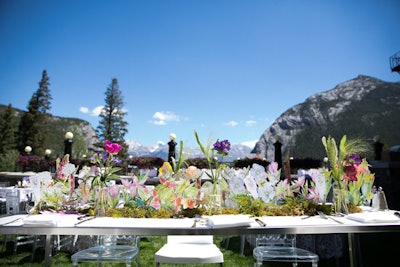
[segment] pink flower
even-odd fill
[[[121,182],[124,188],[129,189],[130,188],[130,184],[133,183],[127,179],[121,179]]]
[[[141,187],[145,189],[146,189],[145,182],[145,180],[140,180],[135,176],[133,176],[132,179],[132,183],[129,184],[129,188],[131,192],[131,196],[134,197],[136,196],[138,188]]]
[[[357,176],[357,168],[355,164],[352,164],[345,166],[345,177],[352,181],[356,181],[358,180],[356,174]]]
[[[359,165],[357,168],[357,174],[363,174],[367,172],[367,168],[366,168],[363,166]]]
[[[119,196],[120,187],[119,186],[115,184],[115,185],[110,186],[109,189],[109,195],[113,198],[117,198],[115,197]]]
[[[105,144],[105,148],[107,152],[114,155],[116,154],[121,150],[122,146],[116,143],[112,143],[108,140],[106,140]]]
[[[194,178],[197,173],[197,167],[193,166],[189,166],[186,171],[187,175],[191,178]]]
[[[183,203],[184,205],[185,210],[187,208],[193,209],[194,207],[195,209],[196,201],[197,200],[190,199],[187,200]]]
[[[175,204],[174,211],[177,212],[180,210],[183,200],[181,199],[183,198],[178,197],[174,200],[173,199],[174,206]]]
[[[277,172],[278,168],[278,163],[276,162],[271,162],[268,167],[269,168],[269,172],[273,174]]]

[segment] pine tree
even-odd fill
[[[22,153],[27,145],[32,146],[32,153],[36,155],[43,156],[46,148],[47,136],[48,136],[46,124],[49,116],[48,112],[51,108],[50,101],[52,98],[50,93],[49,86],[50,85],[46,70],[44,70],[42,74],[42,78],[39,83],[39,87],[36,92],[32,96],[28,105],[28,112],[24,113],[21,119],[19,126],[19,137],[18,148]]]
[[[107,89],[105,93],[105,104],[100,115],[100,121],[98,126],[96,130],[98,137],[101,142],[100,146],[103,147],[105,141],[108,140],[112,142],[120,144],[124,148],[119,152],[119,156],[122,160],[126,158],[127,152],[128,147],[124,139],[124,138],[128,131],[127,128],[128,123],[123,118],[128,114],[124,110],[124,103],[122,94],[119,88],[117,79],[113,78],[111,83]]]
[[[12,104],[9,104],[6,110],[5,110],[0,118],[0,155],[5,153],[8,151],[16,148],[16,143],[15,141],[17,128],[16,126],[15,117],[13,114]]]

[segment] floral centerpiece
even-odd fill
[[[47,171],[39,173],[30,177],[29,178],[29,182],[27,183],[32,190],[35,201],[35,205],[31,212],[35,213],[41,210],[46,209],[54,211],[60,211],[73,208],[75,197],[74,191],[75,187],[75,176],[76,170],[75,165],[69,162],[69,155],[65,155],[61,160],[59,157],[56,161],[56,172],[54,178],[52,177],[51,173]]]
[[[93,195],[94,199],[95,215],[101,216],[105,216],[106,212],[106,207],[110,204],[114,207],[118,204],[119,196],[119,187],[114,187],[108,188],[108,184],[107,184],[110,180],[119,178],[117,172],[122,169],[113,165],[118,164],[122,162],[116,156],[121,149],[121,145],[105,140],[105,151],[101,153],[95,153],[90,159],[92,164],[95,164],[91,167],[86,179],[91,181],[90,189],[92,190]],[[106,199],[109,193],[111,197],[111,201]]]
[[[188,209],[192,209],[199,206],[199,201],[198,197],[199,193],[198,181],[200,174],[198,169],[194,166],[190,166],[187,168],[178,169],[175,173],[169,162],[164,162],[163,166],[159,170],[159,178],[160,184],[156,188],[160,201],[160,205],[165,208],[174,211],[174,214],[177,214],[183,210]]]
[[[366,145],[357,140],[348,140],[344,135],[338,147],[333,137],[321,138],[326,151],[330,166],[307,170],[307,175],[311,180],[306,179],[305,173],[300,175],[295,179],[281,179],[281,172],[276,161],[264,166],[255,163],[251,166],[240,168],[229,167],[224,161],[230,150],[230,142],[226,140],[210,142],[204,146],[195,130],[195,137],[208,165],[203,170],[189,164],[182,155],[182,141],[178,160],[172,160],[172,165],[166,161],[158,170],[159,185],[153,186],[146,185],[147,173],[133,174],[128,177],[121,178],[118,172],[122,169],[117,165],[121,162],[117,156],[122,146],[106,140],[104,152],[95,153],[91,158],[92,166],[83,166],[78,174],[75,166],[69,162],[68,156],[58,161],[54,180],[49,172],[39,173],[32,177],[29,184],[33,189],[37,211],[45,209],[57,212],[74,209],[79,212],[92,212],[97,216],[134,217],[158,217],[163,218],[189,216],[197,214],[243,213],[255,216],[272,215],[315,215],[319,204],[329,202],[329,197],[333,191],[335,211],[346,213],[356,211],[356,207],[371,201],[374,176],[370,171],[367,161],[357,154],[366,150]],[[120,180],[122,184],[116,184],[115,180]],[[75,177],[79,179],[75,186]]]
[[[197,142],[200,148],[206,159],[208,165],[208,169],[206,173],[210,180],[205,182],[202,187],[203,197],[207,200],[205,200],[207,208],[210,214],[217,213],[221,213],[222,209],[223,194],[229,190],[228,184],[224,176],[226,176],[226,165],[223,161],[223,158],[228,155],[230,148],[230,142],[227,140],[219,141],[219,139],[214,143],[211,149],[211,142],[208,142],[206,146],[202,144],[196,131],[194,133]],[[218,159],[215,155],[215,153],[221,156],[221,163],[219,163]]]
[[[333,182],[333,191],[335,211],[347,214],[351,211],[352,207],[360,206],[369,201],[372,197],[372,189],[374,181],[374,175],[370,172],[366,158],[362,159],[359,154],[364,152],[368,149],[366,144],[360,140],[348,140],[345,134],[341,139],[338,147],[334,138],[330,136],[328,138],[324,137],[322,138],[322,142],[325,148],[329,162],[329,168],[324,173],[325,176],[331,178]]]

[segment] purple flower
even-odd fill
[[[227,140],[220,141],[218,140],[214,143],[213,148],[216,152],[217,151],[218,154],[226,156],[228,153],[230,149],[230,145],[231,145],[229,141]]]
[[[359,165],[362,163],[362,160],[359,154],[353,153],[354,154],[350,154],[346,155],[344,159],[345,163],[344,165],[349,164],[354,164],[358,166]]]
[[[102,154],[102,158],[103,164],[106,163],[108,156],[108,152],[103,152]]]
[[[359,154],[355,154],[355,153],[351,155],[351,157],[353,160],[355,165],[357,165],[357,166],[361,164],[362,160]]]
[[[112,161],[113,163],[118,165],[118,164],[122,163],[122,160],[118,159],[117,157],[113,157]]]

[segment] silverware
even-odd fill
[[[22,220],[28,217],[29,217],[29,213],[26,217],[21,218],[21,217],[5,223],[0,226],[4,226],[10,224],[11,224],[20,220]]]
[[[265,227],[267,224],[260,220],[261,219],[255,218],[255,220],[260,226]]]
[[[83,219],[79,219],[79,221],[75,223],[75,227],[76,226],[84,222],[91,220],[95,218],[94,216],[90,217],[87,217]]]
[[[334,218],[330,216],[328,216],[321,211],[318,211],[319,216],[324,219],[329,219],[336,222],[340,224],[343,224],[343,222],[335,219],[336,218]]]

